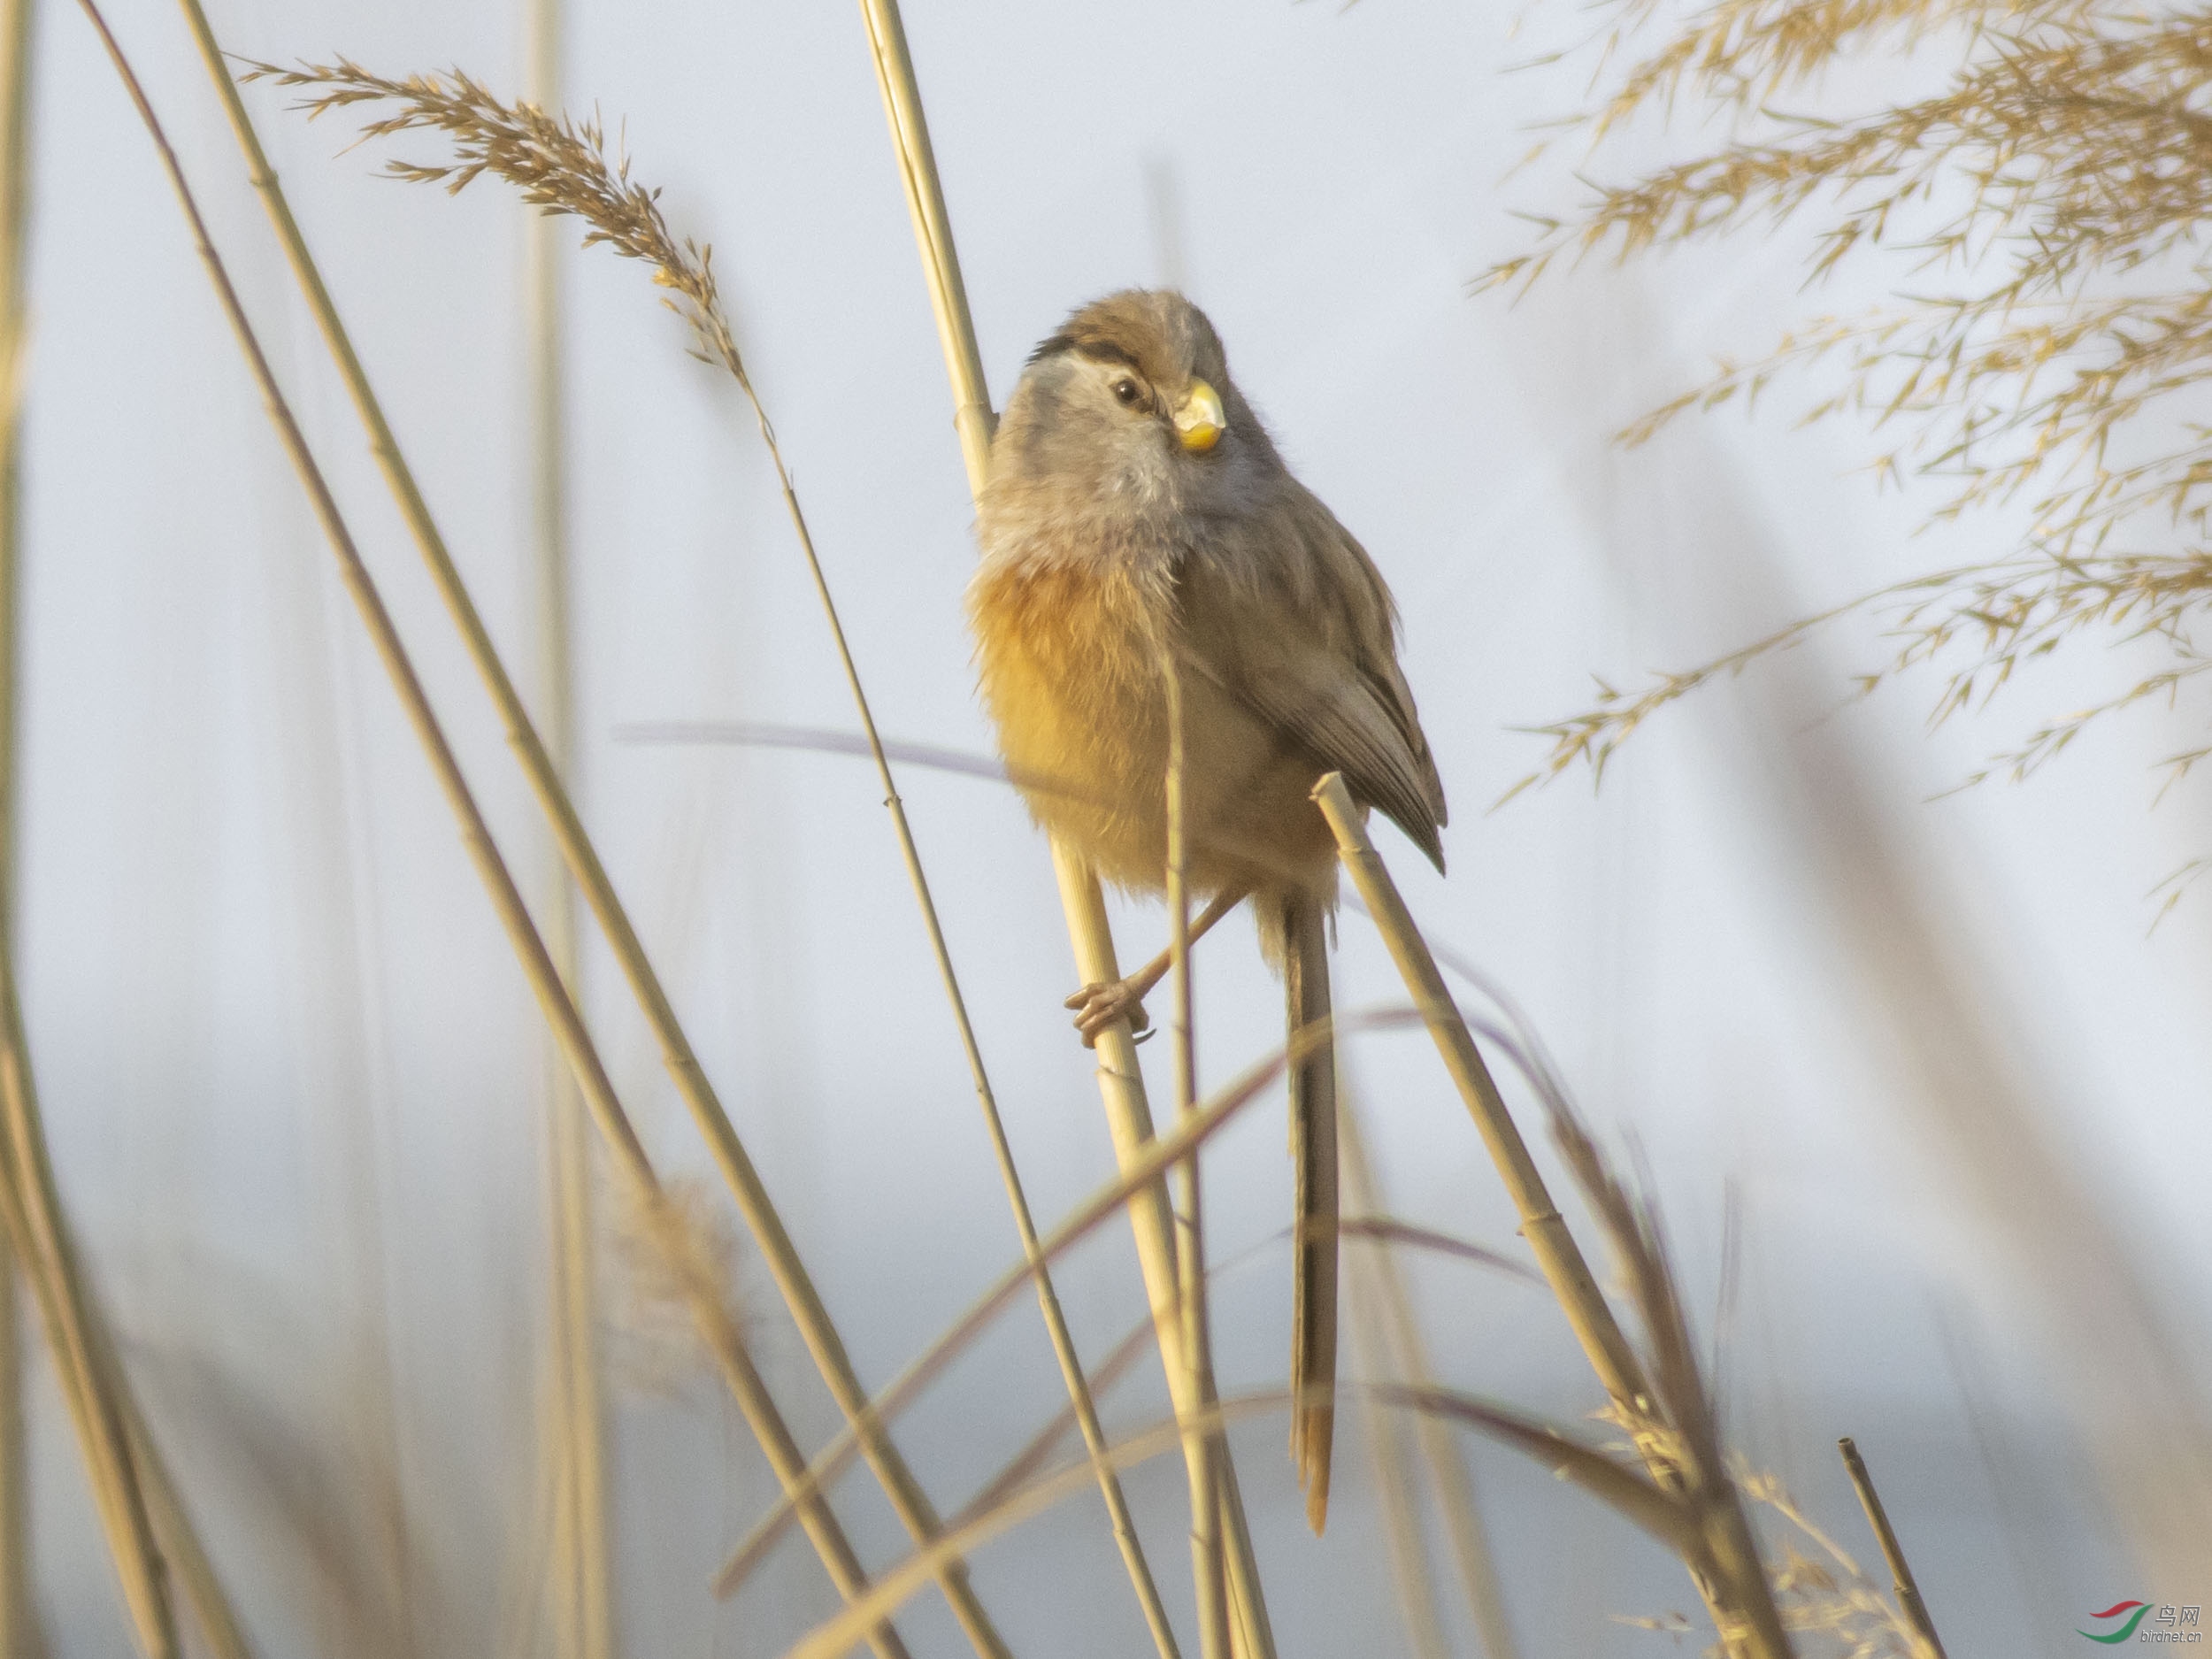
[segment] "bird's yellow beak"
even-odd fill
[[[1222,402],[1214,388],[1202,380],[1194,380],[1182,401],[1176,408],[1171,418],[1180,442],[1188,452],[1202,453],[1212,449],[1225,429],[1225,418]]]

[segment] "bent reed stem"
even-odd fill
[[[1424,1019],[1521,1218],[1521,1231],[1589,1362],[1659,1486],[1672,1494],[1684,1490],[1683,1469],[1655,1430],[1656,1408],[1640,1363],[1557,1210],[1434,960],[1365,830],[1362,813],[1338,772],[1321,777],[1312,794],[1336,838],[1340,856]],[[1729,1654],[1746,1659],[1791,1659],[1792,1650],[1774,1605],[1754,1538],[1740,1505],[1731,1502],[1706,1518],[1714,1575],[1686,1561]]]
[[[653,1216],[666,1214],[661,1187],[479,809],[388,611],[278,383],[157,119],[90,0],[79,0],[98,25],[163,162],[202,259],[278,433],[339,565],[340,573],[460,827],[462,841],[604,1138]],[[696,1323],[780,1478],[793,1486],[806,1466],[749,1356],[734,1324],[706,1275],[675,1263]],[[868,1582],[840,1526],[818,1493],[802,1496],[800,1518],[848,1601],[865,1593]],[[879,1624],[869,1638],[880,1659],[904,1659],[905,1648],[887,1624]],[[680,1229],[656,1228],[664,1238]]]
[[[865,1455],[902,1524],[918,1542],[935,1537],[941,1525],[927,1495],[888,1437],[864,1417],[867,1397],[833,1322],[697,1056],[462,580],[382,410],[281,189],[198,0],[180,0],[204,63],[219,88],[252,180],[370,439],[371,449],[488,694],[561,853],[655,1037],[663,1063],[704,1141],[834,1402],[861,1432]],[[947,1563],[941,1581],[949,1603],[980,1659],[1004,1659],[1005,1647],[969,1584],[964,1562]]]

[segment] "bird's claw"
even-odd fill
[[[1133,1035],[1149,1034],[1149,1021],[1140,995],[1126,980],[1088,985],[1065,1000],[1064,1006],[1076,1011],[1075,1025],[1086,1047],[1094,1047],[1098,1035],[1118,1019],[1127,1018]]]

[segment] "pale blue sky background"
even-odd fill
[[[1840,629],[1653,724],[1619,759],[1602,793],[1573,778],[1485,815],[1543,752],[1515,730],[1586,703],[1592,673],[1620,680],[1723,651],[1801,611],[2010,543],[1997,515],[1914,539],[1932,496],[1853,476],[1871,452],[1847,424],[1794,431],[1791,386],[1628,455],[1607,435],[1812,309],[1878,298],[1876,275],[1800,292],[1797,243],[1753,236],[1624,272],[1591,269],[1514,305],[1469,280],[1525,243],[1515,210],[1571,198],[1563,152],[1513,174],[1532,123],[1573,107],[1592,61],[1505,73],[1589,27],[1587,14],[1369,0],[1078,10],[968,0],[908,18],[993,390],[1002,399],[1025,353],[1073,303],[1159,276],[1148,173],[1171,176],[1192,295],[1299,472],[1373,551],[1406,618],[1405,660],[1455,807],[1440,881],[1394,836],[1385,848],[1425,926],[1479,961],[1526,1005],[1598,1124],[1633,1133],[1709,1326],[1718,1282],[1724,1191],[1740,1194],[1741,1306],[1721,1367],[1741,1448],[1870,1556],[1832,1452],[1855,1435],[1957,1653],[2066,1653],[2078,1617],[2117,1600],[2212,1601],[2212,1566],[2195,1583],[2147,1583],[2124,1555],[2125,1517],[2200,1502],[2173,1438],[2202,1400],[2160,1382],[2137,1309],[2170,1335],[2169,1375],[2201,1369],[2212,1325],[2212,899],[2200,893],[2148,935],[2147,889],[2207,845],[2206,794],[2194,781],[2153,810],[2150,762],[2193,739],[2193,717],[2139,714],[2025,785],[1931,798],[2042,718],[2127,683],[2140,659],[2078,651],[2024,678],[1988,716],[1928,734],[1933,680],[1846,702],[1847,675],[1882,652],[1870,626]],[[543,1074],[534,1011],[251,393],[150,150],[73,10],[42,19],[28,484],[24,985],[65,1193],[156,1417],[265,1653],[491,1654],[514,1638],[532,1557]],[[796,549],[734,389],[690,358],[641,271],[592,251],[568,265],[584,811],[866,1378],[887,1377],[1017,1254],[1014,1239],[875,786],[851,759],[618,742],[624,723],[685,718],[854,724]],[[568,48],[570,104],[622,124],[678,231],[710,240],[743,349],[783,440],[886,732],[981,753],[990,739],[972,695],[959,594],[973,555],[949,397],[857,12],[843,6],[578,6]],[[520,275],[523,218],[493,183],[456,199],[378,180],[344,127],[251,106],[452,546],[503,647],[531,651]],[[909,771],[902,780],[1040,1216],[1049,1217],[1110,1169],[1088,1057],[1058,1000],[1072,987],[1044,845],[1010,795],[972,780]],[[633,1653],[772,1655],[832,1604],[797,1546],[738,1602],[718,1609],[703,1587],[769,1498],[741,1423],[663,1320],[626,1317],[613,1345],[624,1629]],[[164,7],[116,16],[511,857],[543,856],[522,794],[292,291],[176,18]],[[1680,1571],[1614,1519],[1505,1452],[1473,1449],[1517,1621],[1532,1654],[1672,1651],[1608,1614],[1655,1614],[1690,1601]],[[1237,1440],[1286,1655],[1392,1652],[1397,1639],[1361,1448],[1340,1447],[1340,1497],[1325,1544],[1301,1525],[1277,1425]],[[1511,1244],[1511,1214],[1426,1043],[1363,1040],[1349,1056],[1397,1209],[1494,1246]],[[521,27],[506,9],[220,0],[226,44],[250,57],[459,65],[511,89]],[[1093,1497],[976,1561],[978,1583],[1023,1653],[1122,1654],[1144,1635]],[[1600,1402],[1563,1324],[1509,1282],[1424,1264],[1424,1308],[1449,1379],[1571,1423]],[[954,1509],[1062,1397],[1025,1306],[901,1431],[941,1506]],[[38,1568],[58,1654],[117,1652],[125,1639],[71,1450],[42,1372]],[[1276,991],[1241,920],[1202,955],[1202,1066],[1223,1079],[1279,1037]],[[1264,1104],[1222,1139],[1208,1213],[1223,1255],[1270,1236],[1289,1216],[1279,1107]],[[618,981],[594,958],[589,996],[618,1079],[658,1157],[704,1168]],[[1288,1301],[1279,1247],[1229,1280],[1216,1303],[1228,1383],[1280,1374]],[[1095,1357],[1142,1312],[1130,1253],[1118,1237],[1070,1264],[1063,1287],[1079,1341]],[[745,1279],[760,1342],[810,1440],[833,1426],[758,1275]],[[1171,1605],[1187,1601],[1171,1462],[1131,1479]],[[1339,999],[1374,1006],[1401,995],[1365,925],[1347,918]],[[958,1650],[949,1619],[923,1597],[906,1623],[918,1654]],[[871,1561],[902,1541],[879,1506],[856,1501],[852,1528]],[[1162,1410],[1148,1379],[1115,1396],[1114,1423],[1133,1429]],[[1125,956],[1156,949],[1163,925],[1148,907],[1124,913]],[[359,1604],[318,1560],[344,1559],[379,1587]],[[1941,940],[1955,1004],[1915,939]]]

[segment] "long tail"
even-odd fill
[[[1306,1496],[1308,1521],[1317,1536],[1325,1528],[1330,1488],[1336,1377],[1339,1232],[1339,1186],[1335,1068],[1333,1040],[1315,1041],[1288,1071],[1290,1137],[1294,1166],[1294,1316],[1290,1378],[1294,1396],[1290,1447]],[[1281,901],[1287,1025],[1293,1045],[1317,1025],[1325,1033],[1332,1008],[1325,908],[1317,897],[1301,895]]]

